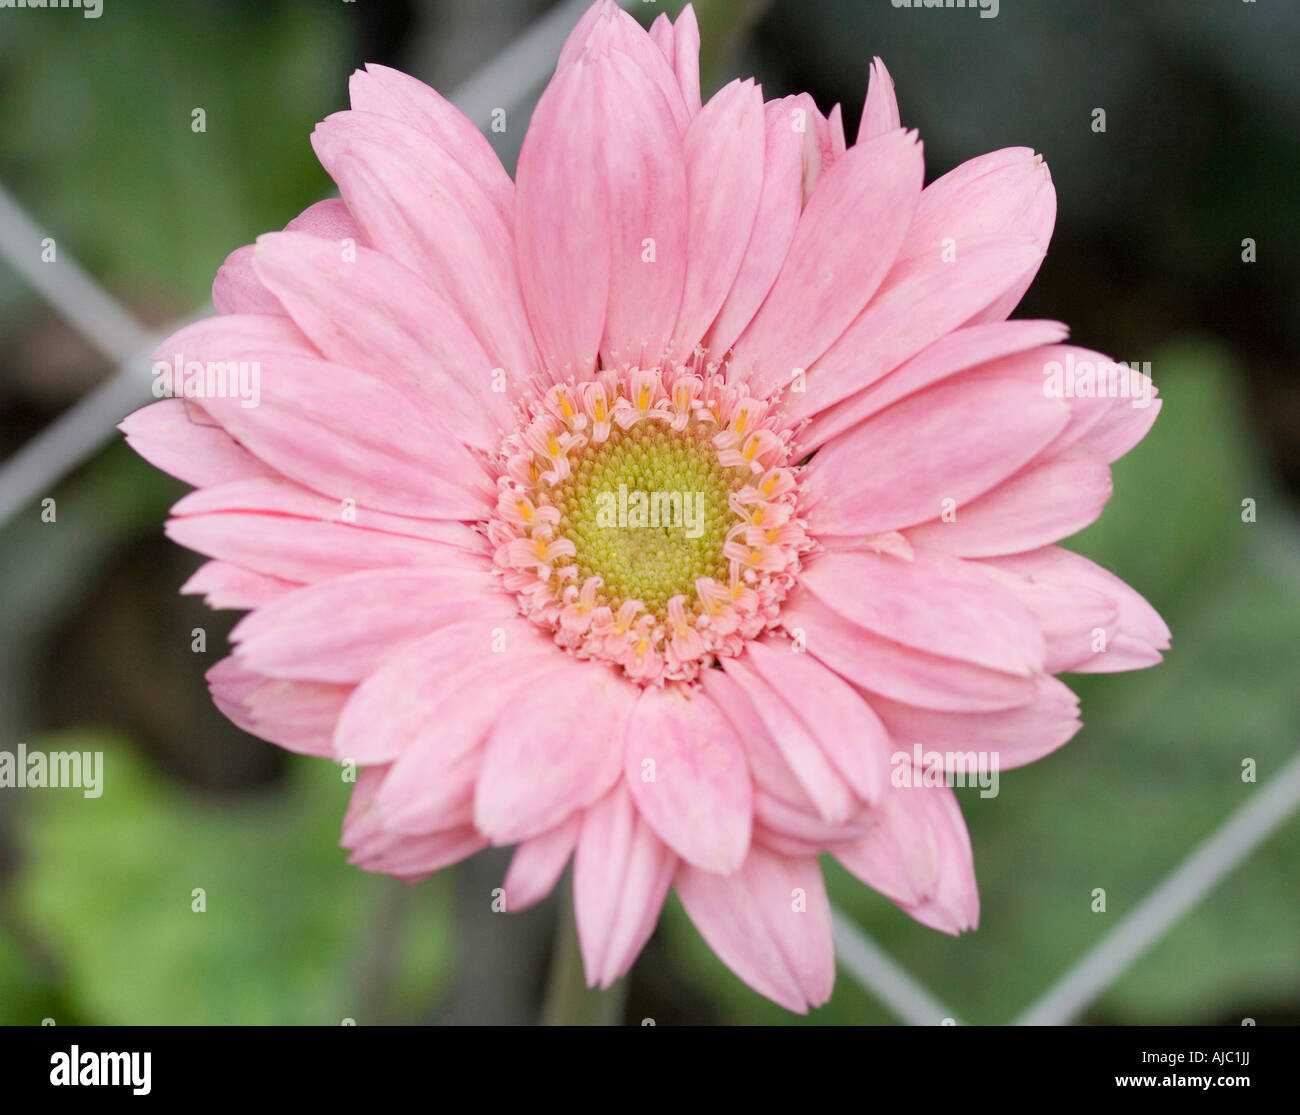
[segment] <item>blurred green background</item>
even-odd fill
[[[832,899],[966,1022],[1008,1022],[1259,787],[1241,782],[1242,759],[1254,758],[1263,784],[1300,743],[1300,549],[1294,509],[1300,486],[1300,233],[1294,184],[1300,177],[1300,8],[1219,0],[1074,5],[1004,0],[996,20],[968,11],[895,10],[886,0],[702,0],[705,89],[753,72],[771,97],[808,88],[824,110],[841,100],[852,138],[873,54],[892,70],[905,124],[921,129],[931,178],[980,152],[1011,144],[1036,147],[1052,167],[1061,213],[1042,274],[1016,314],[1067,320],[1075,340],[1127,360],[1149,360],[1165,407],[1149,439],[1115,467],[1116,492],[1101,521],[1071,543],[1129,581],[1161,610],[1175,636],[1166,664],[1141,674],[1067,678],[1082,696],[1085,728],[1068,747],[1031,768],[1004,774],[997,799],[962,791],[984,904],[980,931],[955,941],[921,927],[827,862]],[[212,709],[202,680],[234,618],[176,593],[200,559],[162,539],[165,510],[184,490],[115,440],[58,485],[56,524],[30,506],[0,528],[0,746],[105,751],[106,793],[0,794],[0,1023],[234,1023],[533,1022],[539,1013],[558,905],[501,918],[489,909],[509,854],[491,851],[413,888],[349,868],[336,841],[348,790],[331,764],[289,756],[236,730]],[[0,11],[0,179],[40,224],[146,323],[160,327],[202,304],[223,256],[331,191],[307,141],[314,122],[346,105],[346,74],[367,60],[403,67],[447,92],[548,9],[546,2],[106,2],[98,21],[71,11]],[[1106,1023],[1300,1023],[1300,814],[1294,817],[1092,1005],[1082,1020]],[[113,371],[0,259],[0,460]],[[625,1017],[662,1023],[792,1021],[722,967],[673,901],[628,982]],[[885,1023],[893,1017],[842,972],[833,998],[812,1023]],[[511,166],[526,117],[517,113],[500,149]],[[643,3],[633,9],[646,21],[680,3]],[[1107,889],[1108,912],[1091,912],[1093,888]],[[207,132],[190,131],[192,108],[206,109]],[[207,652],[190,651],[194,627],[207,629]],[[1106,108],[1107,132],[1091,130],[1093,108]],[[206,890],[207,912],[190,912],[195,887]],[[1241,521],[1245,498],[1256,500],[1258,522]],[[1242,262],[1243,239],[1256,240],[1257,261]]]

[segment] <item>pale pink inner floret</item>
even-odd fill
[[[499,466],[497,509],[488,526],[497,571],[525,614],[578,658],[612,662],[641,685],[693,679],[718,657],[739,655],[747,642],[775,626],[780,605],[813,544],[798,513],[797,471],[790,460],[790,433],[768,402],[752,397],[743,384],[726,384],[721,369],[700,352],[685,364],[600,371],[590,382],[554,384],[522,417],[519,428],[505,439]],[[716,562],[710,572],[680,580],[671,596],[658,603],[623,594],[605,583],[612,569],[601,569],[600,554],[580,553],[560,505],[574,496],[565,485],[614,438],[614,456],[648,455],[667,481],[674,477],[673,462],[687,461],[692,469],[713,468],[726,491],[711,493],[725,509],[726,522],[712,525]],[[678,519],[661,529],[645,529],[633,542],[668,564],[681,557],[689,526]],[[618,494],[587,483],[580,496],[585,508],[604,495],[616,502]],[[673,494],[699,513],[705,493],[679,490]]]

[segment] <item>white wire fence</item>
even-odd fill
[[[40,228],[0,183],[0,254],[71,326],[116,365],[113,375],[0,464],[0,527],[41,498],[113,437],[117,422],[150,399],[150,355],[162,338],[189,321],[213,312],[209,304],[158,333],[142,325],[60,246],[56,264],[42,262],[42,241],[53,233]],[[1074,1020],[1300,808],[1300,758],[1299,754],[1257,791],[1014,1021],[1020,1025],[1060,1025]],[[566,36],[590,0],[564,0],[455,90],[449,98],[486,133],[494,108],[519,108],[543,85]],[[885,952],[838,908],[833,917],[839,967],[900,1020],[913,1025],[957,1024],[956,1015]],[[618,0],[623,7],[632,7],[638,0]]]

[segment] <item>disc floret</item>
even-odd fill
[[[789,462],[789,430],[782,430],[763,403],[699,358],[688,365],[664,369],[603,370],[588,382],[552,385],[505,442],[496,514],[489,524],[495,565],[524,612],[579,658],[609,661],[643,684],[693,679],[718,656],[737,655],[746,642],[769,628],[810,544],[798,511],[796,470]]]

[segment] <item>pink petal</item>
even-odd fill
[[[783,628],[806,645],[807,651],[852,683],[901,702],[948,711],[986,711],[1014,707],[1028,702],[1034,697],[1036,680],[900,646],[848,621],[805,591],[788,598],[780,615]]]
[[[915,256],[893,266],[866,309],[830,349],[808,369],[806,390],[790,395],[789,413],[793,419],[826,410],[876,383],[883,375],[958,328],[980,306],[1042,256],[1042,248],[1027,238],[995,236],[966,241],[956,258],[949,262],[937,255]]]
[[[1162,400],[1154,397],[1148,406],[1134,406],[1131,400],[1119,398],[1109,400],[1111,405],[1101,408],[1104,412],[1083,436],[1082,441],[1089,450],[1107,462],[1113,462],[1126,454],[1147,435],[1162,407]],[[1142,379],[1149,382],[1150,377],[1143,375]]]
[[[332,739],[335,722],[351,691],[351,686],[269,679],[244,699],[253,723],[253,734],[296,752],[321,757],[332,757]]]
[[[1063,746],[1083,726],[1078,714],[1079,699],[1059,680],[1049,677],[1036,678],[1037,692],[1029,702],[1017,708],[981,713],[952,713],[920,708],[872,695],[871,703],[899,748],[909,751],[919,743],[924,749],[945,753],[983,752],[997,754],[1000,769],[1013,769],[1035,761]]]
[[[1046,451],[1046,455],[1056,455],[1078,444],[1108,463],[1120,457],[1140,441],[1150,429],[1161,406],[1149,377],[1134,369],[1141,387],[1119,379],[1117,371],[1113,384],[1107,371],[1103,380],[1102,368],[1118,365],[1104,354],[1072,345],[1050,345],[1009,355],[969,369],[961,374],[960,380],[1017,379],[1046,394],[1052,383],[1051,374],[1069,367],[1079,367],[1085,360],[1098,370],[1097,396],[1068,394],[1063,400],[1072,413],[1069,424]],[[1127,398],[1121,394],[1126,388],[1130,394]]]
[[[1052,227],[1049,222],[1044,236],[1041,210],[1045,199],[1051,199],[1051,213],[1055,213],[1055,195],[1047,165],[1030,148],[1005,148],[971,159],[929,184],[921,196],[900,255],[939,254],[944,239],[956,239],[958,250],[967,238],[1009,233],[1034,238],[1046,249]]]
[[[945,237],[961,242],[972,237],[1000,232],[1028,236],[1047,250],[1056,217],[1056,196],[1048,169],[1040,157],[1027,148],[1007,148],[972,159],[932,183],[923,193],[901,255],[933,251]],[[1007,289],[1001,290],[989,305],[971,319],[971,324],[1004,320],[1029,287],[1038,270],[1037,260]]]
[[[208,606],[214,610],[233,609],[249,609],[283,596],[299,587],[296,583],[254,572],[226,562],[210,561],[202,565],[185,583],[179,591],[183,594],[203,595]]]
[[[182,372],[193,362],[240,363],[241,390],[247,377],[255,389],[250,398],[235,392],[203,399],[203,409],[252,452],[284,473],[320,491],[397,512],[438,517],[479,517],[493,491],[480,463],[448,432],[433,408],[355,370],[320,361],[307,338],[289,318],[249,315],[208,318],[184,328],[158,346],[154,360]],[[174,370],[169,377],[173,390],[185,385]]]
[[[335,735],[336,755],[365,764],[394,762],[408,752],[430,743],[449,754],[437,762],[444,763],[484,741],[487,729],[507,704],[514,677],[523,678],[553,665],[560,651],[537,630],[516,616],[502,621],[478,617],[452,622],[399,648],[360,683],[340,718]],[[467,687],[476,686],[481,695],[474,701],[463,700]],[[411,783],[433,779],[411,778]]]
[[[730,349],[751,321],[775,282],[789,250],[802,209],[802,162],[803,136],[792,128],[786,101],[774,101],[765,105],[765,142],[762,184],[757,211],[741,265],[709,334],[708,345],[719,355]]]
[[[494,727],[487,741],[475,799],[475,823],[495,844],[509,844],[539,834],[605,794],[622,772],[622,738],[636,699],[637,687],[598,665],[565,658],[545,678],[531,683],[516,696],[511,716]]]
[[[244,567],[261,574],[303,584],[313,583],[339,576],[388,567],[467,565],[470,556],[462,549],[421,538],[400,536],[337,521],[324,521],[273,514],[232,512],[189,516],[169,520],[164,528],[167,536],[180,545],[203,554]]]
[[[298,326],[285,315],[271,316],[263,314],[228,314],[198,320],[185,326],[160,343],[153,355],[154,362],[169,364],[172,370],[162,380],[178,396],[182,394],[183,376],[178,383],[176,369],[191,361],[262,361],[271,355],[316,358],[319,353]],[[207,401],[199,398],[194,405]]]
[[[742,658],[723,657],[720,661],[724,673],[743,693],[776,749],[795,775],[800,785],[824,820],[833,823],[844,820],[859,805],[851,786],[838,772],[826,754],[787,701]],[[705,691],[715,696],[713,675],[717,671],[705,671]]]
[[[768,727],[743,689],[731,676],[720,670],[707,670],[701,680],[704,690],[731,724],[736,734],[743,742],[755,789],[755,800],[764,795],[780,800],[784,804],[810,814],[816,814],[818,810],[811,796],[806,792]],[[842,817],[852,811],[852,805],[847,786],[842,783],[834,789],[834,815]]]
[[[360,681],[400,644],[460,618],[479,620],[485,645],[490,640],[492,628],[517,611],[514,604],[487,570],[431,569],[381,569],[329,580],[305,587],[249,614],[232,630],[231,640],[239,644],[238,657],[252,668],[270,676],[346,683]]]
[[[220,661],[208,671],[207,676],[215,704],[236,724],[250,733],[294,752],[321,757],[331,757],[331,740],[335,722],[352,688],[347,686],[270,679],[253,671],[233,656]]]
[[[328,242],[300,234],[282,233],[259,237],[253,263],[264,283],[275,292],[294,320],[327,359],[370,373],[407,394],[419,395],[461,441],[486,450],[495,449],[513,420],[507,395],[495,385],[491,360],[456,311],[419,277],[382,254],[360,247],[346,257]]]
[[[1134,368],[1131,373],[1144,385],[1132,397],[1124,397],[1117,378],[1114,393],[1095,398],[1077,397],[1065,399],[1071,410],[1071,423],[1047,452],[1054,455],[1077,445],[1108,464],[1124,455],[1146,436],[1163,406],[1149,377]],[[1069,354],[1076,358],[1114,364],[1101,354],[1071,346],[1053,346],[1038,351],[1034,362],[1028,352],[1018,359],[998,362],[969,375],[996,376],[1004,365],[1036,384],[1045,386],[1043,377],[1049,365]]]
[[[581,817],[575,814],[563,823],[516,846],[503,886],[507,912],[518,912],[539,902],[551,893],[574,849],[582,823]]]
[[[494,730],[506,731],[513,725],[514,699],[532,685],[545,684],[563,660],[552,644],[545,654],[534,648],[524,653],[483,653],[486,632],[480,626],[477,632],[440,641],[441,632],[420,642],[427,644],[437,642],[444,648],[468,640],[462,661],[441,666],[443,674],[416,698],[409,696],[385,713],[375,708],[378,692],[372,687],[366,702],[351,701],[345,711],[354,730],[341,720],[335,740],[336,751],[352,745],[363,751],[399,755],[380,799],[389,829],[419,833],[448,817],[472,820],[478,780],[482,772],[485,743]],[[415,646],[389,660],[381,672],[390,675],[400,657],[409,665],[419,665]],[[369,719],[378,738],[374,742],[364,739],[362,718],[367,708],[375,709]],[[425,661],[449,660],[424,645],[419,652]],[[477,690],[476,700],[464,700],[466,691]]]
[[[396,762],[381,792],[377,807],[382,810],[385,827],[392,832],[412,836],[473,824],[475,787],[481,765],[482,751],[480,747],[466,751],[454,760],[439,765],[435,784],[420,784],[412,781],[412,763],[409,752]]]
[[[1117,612],[1113,601],[1102,593],[1077,585],[1037,583],[1032,578],[996,567],[997,558],[978,563],[995,577],[999,585],[1019,599],[1042,631],[1046,649],[1045,671],[1049,673],[1058,673],[1091,656],[1097,632],[1103,633],[1107,639],[1114,635]]]
[[[936,821],[935,831],[939,844],[939,882],[935,893],[917,903],[900,903],[901,907],[921,924],[954,935],[978,927],[980,905],[970,838],[955,795],[944,787],[929,792],[937,795],[942,803],[943,819]]]
[[[952,521],[936,519],[908,530],[907,536],[914,545],[967,557],[988,557],[1034,549],[1070,536],[1097,520],[1113,489],[1109,467],[1086,451],[1077,447],[1057,457],[1036,461],[984,495],[965,504],[959,502]]]
[[[238,727],[247,732],[253,732],[253,722],[245,701],[246,697],[265,680],[263,676],[252,670],[232,655],[218,661],[205,674],[213,701],[217,708]]]
[[[428,518],[479,519],[491,505],[492,489],[484,469],[429,408],[417,405],[413,398],[364,373],[325,361],[268,354],[261,359],[260,402],[250,407],[239,397],[205,398],[204,407],[233,436],[255,454],[291,478],[326,495],[389,512]]]
[[[400,71],[369,62],[364,69],[355,71],[349,80],[350,103],[354,110],[386,116],[414,127],[455,160],[493,203],[508,224],[513,221],[514,185],[490,144],[470,119],[428,85]]]
[[[559,71],[538,100],[518,160],[515,223],[523,296],[545,367],[557,381],[571,375],[583,380],[593,371],[603,334],[609,295],[613,233],[610,204],[603,178],[594,165],[596,138],[603,125],[602,103],[596,98],[605,68],[585,59]]]
[[[827,127],[833,159],[838,160],[847,150],[843,121],[842,106],[836,103],[827,117]]]
[[[673,350],[681,360],[693,352],[718,314],[739,271],[752,235],[763,183],[766,139],[762,93],[750,82],[732,82],[711,99],[686,130],[685,145],[689,208],[687,264],[682,302],[672,342]]]
[[[383,825],[383,809],[376,807],[375,801],[389,768],[378,767],[365,770],[360,773],[344,822],[342,844],[352,852],[349,862],[364,869],[381,872],[415,882],[444,867],[468,857],[486,846],[486,841],[470,826],[462,826],[418,836],[389,832]]]
[[[567,37],[558,57],[556,71],[556,77],[565,68],[579,60],[598,24],[604,24],[615,18],[614,11],[618,7],[615,0],[595,0],[584,12]]]
[[[660,12],[652,23],[648,31],[649,36],[664,56],[670,67],[674,64],[675,47],[672,21],[665,12]]]
[[[999,358],[1058,340],[1066,335],[1066,327],[1056,322],[1018,320],[968,327],[946,334],[902,365],[848,399],[818,413],[799,435],[800,449],[815,449],[897,401],[966,369],[984,365]]]
[[[165,398],[133,413],[119,425],[131,447],[153,465],[191,485],[201,486],[271,474],[272,470],[245,450],[202,410],[180,398]]]
[[[860,143],[895,130],[900,127],[900,117],[892,79],[880,57],[874,57],[870,67],[868,89],[858,130],[856,142]]]
[[[1079,672],[1112,672],[1148,667],[1162,660],[1161,652],[1170,646],[1170,632],[1161,617],[1144,598],[1114,574],[1079,555],[1052,545],[1036,551],[988,560],[986,564],[1011,578],[1007,587],[1024,595],[1058,645],[1057,670]],[[1102,613],[1096,608],[1082,608],[1079,599],[1104,601],[1111,622],[1098,622]],[[1105,651],[1094,650],[1095,632],[1099,627],[1106,631]]]
[[[803,572],[802,583],[834,612],[882,637],[925,652],[963,660],[992,669],[1026,676],[1043,670],[1046,646],[1036,621],[1016,596],[990,581],[985,570],[944,555],[918,552],[911,561],[862,551],[842,551],[820,554]]]
[[[254,314],[279,315],[285,312],[278,300],[261,282],[252,267],[252,245],[243,245],[230,253],[219,267],[213,282],[212,291],[213,304],[219,314]]]
[[[626,786],[618,783],[604,798],[585,811],[574,858],[574,898],[576,919],[587,984],[606,988],[626,972],[653,931],[679,862],[634,806]]]
[[[594,174],[605,190],[612,236],[606,251],[612,251],[601,353],[605,367],[630,363],[657,364],[671,337],[682,298],[687,252],[687,187],[682,137],[663,100],[654,96],[653,85],[631,60],[616,50],[591,61],[596,122],[591,139],[595,146],[580,166],[568,168],[567,183],[576,172]]]
[[[814,503],[807,520],[817,534],[861,536],[898,529],[940,516],[949,498],[959,506],[994,487],[1032,459],[1065,426],[1070,414],[1064,405],[1018,383],[1000,382],[940,385],[900,401],[822,448],[805,471],[802,488]]]
[[[790,125],[802,136],[802,204],[806,208],[825,172],[843,155],[845,148],[842,129],[842,121],[838,114],[838,104],[832,114],[835,123],[822,114],[810,94],[801,93],[786,99]]]
[[[910,787],[893,789],[886,801],[866,812],[866,832],[849,844],[837,846],[833,853],[836,859],[858,879],[896,903],[918,904],[936,892],[939,880],[939,842],[935,832],[941,793],[940,788]]]
[[[886,896],[923,924],[953,934],[977,927],[979,903],[969,836],[954,793],[946,787],[911,787],[895,789],[895,796],[879,814],[879,827],[855,844],[835,850],[835,857],[854,875]]]
[[[681,139],[687,116],[677,83],[663,55],[637,23],[614,4],[602,3],[587,29],[569,36],[557,72],[534,112],[519,160],[519,211],[516,218],[520,263],[529,312],[552,377],[586,376],[593,365],[595,337],[606,367],[626,363],[659,364],[680,308],[686,261],[686,178]]]
[[[171,513],[179,517],[225,512],[245,512],[319,520],[329,524],[426,540],[440,544],[439,553],[445,563],[480,568],[489,558],[488,543],[474,527],[459,522],[422,519],[390,514],[363,506],[348,505],[317,493],[282,476],[268,475],[209,485],[187,494],[172,507]],[[446,553],[446,547],[456,548],[454,553]]]
[[[745,858],[749,844],[752,814],[752,788],[744,749],[730,723],[706,695],[673,687],[643,689],[629,725],[624,754],[624,776],[635,806],[659,837],[685,860],[709,871],[725,874],[738,868]]]
[[[335,198],[330,198],[313,204],[285,225],[285,231],[306,233],[323,239],[337,242],[346,239],[355,240],[359,245],[366,242],[345,201]]]
[[[790,381],[795,370],[808,368],[849,326],[874,293],[893,262],[920,191],[922,176],[921,148],[914,135],[900,130],[856,146],[825,172],[799,221],[791,248],[773,288],[749,327],[734,347],[733,366],[735,377],[767,390]]]
[[[345,833],[343,846],[352,850],[348,863],[366,870],[381,873],[412,883],[421,881],[438,871],[468,858],[486,847],[487,843],[472,826],[464,825],[448,830],[416,836],[386,833],[378,834],[363,841]]]
[[[889,771],[889,757],[893,749],[883,724],[854,688],[808,654],[794,653],[787,642],[754,640],[747,645],[745,657],[755,671],[773,690],[784,695],[802,724],[861,800],[868,802],[880,800],[887,790]]]
[[[698,23],[692,4],[687,3],[679,14],[674,26],[674,46],[673,67],[688,113],[694,115],[701,111],[700,73],[699,59],[701,43]]]
[[[219,314],[285,314],[284,309],[277,298],[263,286],[252,267],[252,245],[247,245],[233,251],[218,270],[212,289],[213,303]],[[287,224],[286,229],[302,232],[336,242],[348,238],[357,243],[363,242],[363,238],[344,202],[337,199],[328,199],[311,206]]]
[[[696,71],[693,109],[689,113],[683,95],[684,87],[662,49],[631,15],[624,11],[612,0],[598,0],[581,18],[562,49],[557,68],[557,78],[563,69],[583,59],[598,57],[612,51],[620,53],[642,73],[648,88],[652,86],[670,112],[674,125],[679,132],[684,131],[692,114],[700,110],[698,82],[698,30],[695,48]],[[686,17],[692,25],[695,17],[687,8],[678,19],[680,25]],[[684,26],[678,27],[677,37],[688,33]],[[678,51],[675,42],[673,49],[675,59]]]
[[[815,858],[795,859],[779,856],[755,847],[741,870],[728,876],[718,876],[684,864],[674,883],[688,915],[716,954],[748,985],[787,1009],[801,1014],[828,1001],[835,981],[834,948],[829,906],[821,871]]]
[[[830,824],[814,813],[758,790],[755,796],[755,819],[754,842],[782,855],[812,856],[854,840],[870,827],[865,819],[875,810],[862,805],[846,820]]]
[[[523,306],[511,227],[494,202],[452,156],[411,125],[372,113],[350,111],[333,115],[317,126],[311,140],[321,163],[334,179],[373,246],[420,275],[459,312],[495,365],[504,368],[511,378],[523,379],[535,369],[535,350]]]

